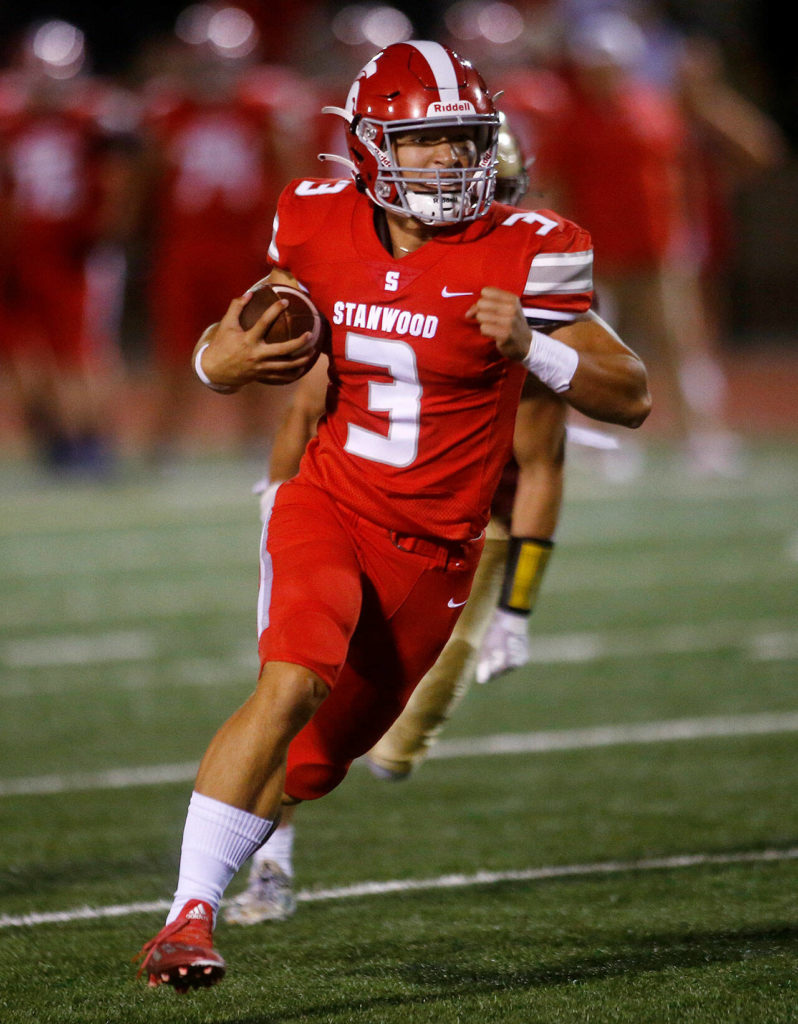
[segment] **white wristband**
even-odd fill
[[[207,342],[199,348],[194,359],[194,369],[197,376],[202,383],[213,391],[224,394],[229,394],[235,391],[235,388],[214,383],[210,379],[204,371],[202,365],[202,357],[204,353],[209,346]]]
[[[556,393],[561,393],[569,389],[579,361],[578,352],[569,346],[536,330],[532,330],[532,337],[529,351],[522,361],[527,370],[534,375]]]

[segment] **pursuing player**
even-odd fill
[[[484,547],[467,604],[439,658],[417,686],[400,716],[365,757],[374,776],[385,781],[405,780],[418,767],[477,676],[481,683],[528,660],[528,619],[550,555],[562,497],[566,407],[564,400],[531,376],[527,377],[516,418],[514,450],[492,504]],[[247,886],[224,910],[227,922],[246,925],[289,918],[297,908],[292,885],[293,871],[294,807],[284,807],[279,825],[268,843],[252,856]],[[301,456],[324,412],[328,380],[325,360],[321,360],[298,386],[274,440],[267,482],[261,496],[261,517],[266,522],[278,484],[296,474]],[[520,145],[500,112],[495,201],[517,206],[528,191],[529,179]]]
[[[213,946],[212,929],[223,892],[240,866],[269,838],[283,804],[322,797],[343,780],[353,759],[368,751],[398,716],[417,683],[438,657],[469,596],[493,496],[510,453],[518,401],[527,372],[589,417],[631,426],[642,424],[650,408],[645,369],[635,354],[593,322],[571,322],[590,306],[592,253],[588,233],[556,215],[492,204],[499,116],[484,82],[472,65],[438,43],[420,41],[390,45],[369,62],[353,84],[344,109],[354,180],[293,181],[281,195],[270,252],[272,281],[305,286],[332,326],[327,410],[294,478],[279,486],[262,538],[259,625],[260,678],[252,696],[220,728],[202,759],[185,825],[178,883],[166,925],[141,951],[150,985],[170,984],[180,991],[212,984],[224,976],[225,962]],[[311,360],[308,334],[271,346],[260,337],[283,307],[276,302],[248,332],[238,324],[249,294],[233,300],[221,322],[206,330],[195,351],[195,368],[207,384],[230,391],[256,380],[279,384],[297,379]],[[569,323],[566,343],[530,326],[528,320],[552,329]]]

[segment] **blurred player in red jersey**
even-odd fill
[[[787,143],[775,121],[730,85],[718,43],[702,36],[681,40],[674,58],[674,92],[688,123],[690,138],[689,182],[694,258],[687,271],[697,274],[703,300],[708,352],[713,357],[723,342],[731,318],[732,268],[740,244],[736,210],[741,197],[749,188],[767,186],[766,174],[782,165],[788,153]],[[721,367],[705,360],[699,351],[699,363],[687,377],[701,402],[713,401],[720,420],[725,408],[726,390]]]
[[[110,468],[112,396],[119,365],[117,326],[124,280],[123,240],[129,227],[126,213],[134,182],[133,137],[136,104],[121,90],[82,73],[87,58],[82,31],[69,23],[55,20],[31,26],[23,41],[19,67],[5,76],[0,114],[0,162],[2,166],[3,240],[3,339],[0,352],[14,380],[35,447],[43,462],[54,469],[102,475]]]
[[[169,66],[149,85],[145,127],[149,205],[152,212],[150,292],[157,402],[152,444],[156,456],[167,454],[183,429],[195,386],[186,366],[198,335],[235,294],[262,275],[264,253],[283,175],[278,146],[287,111],[302,104],[302,90],[296,75],[286,69],[254,64],[259,36],[252,18],[243,9],[223,4],[201,4],[188,8],[177,21],[175,42],[169,51]],[[240,442],[247,446],[266,434],[265,405],[254,390],[235,399]],[[213,259],[209,255],[209,239],[213,246]]]
[[[731,473],[737,465],[733,440],[724,423],[721,397],[723,375],[711,346],[712,334],[700,288],[700,258],[695,242],[703,226],[692,205],[689,126],[672,92],[642,80],[636,69],[644,54],[645,39],[639,25],[620,11],[604,11],[587,17],[571,28],[565,46],[562,72],[567,91],[539,122],[538,179],[554,203],[589,229],[596,247],[596,289],[604,316],[627,338],[647,354],[652,370],[662,375],[676,435],[693,471]]]
[[[225,963],[213,947],[212,926],[224,889],[240,866],[266,841],[278,821],[281,804],[323,797],[343,780],[353,759],[368,751],[398,716],[418,682],[440,653],[469,597],[494,493],[511,450],[518,402],[527,372],[584,414],[636,427],[650,410],[644,366],[632,352],[590,319],[592,249],[587,232],[549,211],[526,211],[493,203],[499,118],[484,81],[470,64],[437,43],[417,41],[388,46],[362,69],[340,114],[348,125],[352,179],[292,181],[281,195],[270,252],[271,280],[305,286],[332,326],[326,412],[294,478],[279,486],[263,533],[258,611],[262,670],[254,694],[218,731],[202,760],[186,821],[177,891],[164,929],[144,947],[142,968],[153,986],[167,983],[180,990],[213,983],[224,975]],[[231,391],[255,380],[277,384],[295,381],[311,359],[307,335],[271,346],[259,337],[282,308],[276,303],[249,332],[238,325],[248,293],[232,302],[221,322],[206,329],[195,350],[194,367],[208,386]]]

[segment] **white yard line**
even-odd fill
[[[640,744],[798,732],[798,711],[745,715],[680,719],[576,729],[521,733],[498,734],[461,740],[442,740],[430,750],[429,758],[442,760],[478,756],[540,753],[597,748],[629,744]],[[47,775],[0,780],[0,797],[45,795],[90,790],[116,789],[192,781],[196,773],[197,763],[191,762],[93,772]]]
[[[549,664],[587,662],[602,658],[627,657],[655,654],[689,654],[734,648],[752,660],[774,660],[795,658],[798,651],[798,632],[792,620],[728,621],[721,620],[699,624],[670,624],[632,630],[587,631],[531,636],[530,664]],[[169,665],[186,659],[175,659],[167,642],[159,642],[157,630],[120,630],[106,633],[29,636],[8,641],[0,647],[0,665],[17,671],[58,666],[101,664],[125,661],[161,661],[165,675]],[[0,689],[3,696],[33,696],[37,690],[16,685],[9,679]],[[48,694],[73,687],[70,681],[54,680],[45,690]],[[240,665],[243,650],[239,647],[235,652],[220,652],[220,658],[231,657]],[[198,670],[203,659],[193,658],[194,665]],[[210,665],[218,665],[221,658],[208,659]],[[212,672],[202,674],[212,681]],[[251,647],[254,665],[255,646]]]
[[[10,668],[31,668],[94,664],[133,660],[138,661],[154,659],[157,654],[156,639],[150,631],[140,630],[128,630],[101,634],[79,635],[54,635],[23,638],[7,642],[4,647],[2,660]]]
[[[599,877],[626,873],[765,863],[776,863],[798,859],[798,848],[751,851],[727,854],[687,854],[627,861],[609,861],[587,864],[559,865],[508,871],[480,871],[473,874],[451,874],[432,878],[377,881],[368,881],[335,888],[299,891],[296,897],[298,902],[311,903],[361,897],[499,884],[506,882],[542,881],[579,877]],[[71,910],[0,916],[0,928],[27,927],[120,917],[143,913],[163,912],[171,905],[167,900],[100,907],[79,907]]]
[[[198,763],[166,764],[91,772],[45,775],[13,779],[0,780],[0,796],[28,796],[111,789],[124,789],[134,787],[179,783],[192,780],[196,774]]]
[[[240,576],[257,563],[257,533],[252,538],[230,543],[200,554],[180,547],[159,547],[103,551],[89,550],[75,552],[60,562],[54,562],[47,538],[40,540],[36,549],[29,551],[19,549],[6,552],[0,565],[0,584],[6,587],[56,584],[88,581],[94,588],[106,580],[111,582],[129,577],[132,581],[156,579],[171,571],[209,572],[208,566],[215,562]],[[715,549],[739,543],[739,529],[728,530],[728,535],[721,533],[716,524],[708,524],[704,532],[680,533],[678,550],[674,541],[660,532],[634,533],[624,524],[623,532],[579,532],[574,529],[561,543],[563,552],[583,560],[593,555],[601,556],[627,545],[648,549],[648,560],[667,558],[671,564],[685,547],[707,541],[707,550],[701,556],[701,576],[713,572],[712,561],[720,556]],[[753,565],[727,566],[726,570],[734,576],[749,573],[794,577],[794,541],[784,535],[787,527],[780,523],[767,527],[757,526],[757,536],[768,536],[774,548],[785,550],[788,561],[786,567]],[[662,582],[661,573],[656,567],[648,572],[641,558],[632,577],[645,574],[655,582]],[[611,578],[622,584],[626,576],[619,573]]]
[[[106,528],[92,522],[66,524],[56,532],[0,528],[3,557],[0,561],[0,582],[116,577],[120,575],[158,573],[178,568],[202,569],[215,559],[236,571],[256,563],[259,531],[256,504],[252,505],[250,522],[237,517],[222,521],[209,509],[214,526],[222,530],[217,536],[202,515],[186,524],[183,535],[174,532],[176,524],[170,519]],[[626,518],[628,498],[618,501],[619,514],[610,511],[615,503],[609,495],[572,495],[561,532],[561,550],[585,556],[585,549],[605,552],[621,545],[650,546],[672,555],[690,546],[707,542],[708,551],[738,540],[745,526],[717,515],[690,515],[694,502],[690,499],[680,503],[664,496],[658,516]],[[776,496],[785,506],[760,510],[753,523],[757,536],[767,537],[790,555],[798,541],[790,514],[791,488]],[[736,491],[725,495],[713,494],[710,500],[741,499]],[[597,502],[606,510],[597,524],[592,506]],[[678,526],[678,541],[670,523],[662,519],[667,513]],[[746,490],[744,500],[756,500],[757,496]],[[188,530],[196,543],[185,538]]]
[[[798,731],[798,712],[791,712],[654,721],[647,723],[525,733],[507,733],[461,740],[445,740],[433,747],[428,754],[431,759],[447,759],[492,755],[542,753],[558,751],[587,749],[630,744],[648,744],[664,742],[786,733]]]

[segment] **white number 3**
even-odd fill
[[[386,370],[393,379],[390,383],[369,381],[368,407],[372,412],[389,412],[389,427],[387,436],[350,423],[344,448],[347,452],[365,459],[401,468],[411,465],[418,453],[419,423],[422,388],[418,380],[415,353],[411,346],[402,341],[382,339],[347,333],[345,350],[347,359]]]

